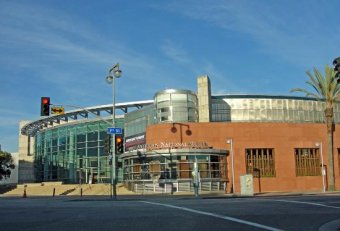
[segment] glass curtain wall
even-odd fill
[[[222,172],[225,172],[225,165],[223,164],[225,161],[225,156],[211,155],[183,155],[179,156],[175,156],[171,158],[170,156],[164,157],[160,156],[146,157],[137,157],[128,158],[124,159],[124,181],[135,180],[150,180],[156,178],[161,180],[164,179],[174,179],[189,180],[192,178],[192,174],[195,158],[197,158],[197,160],[200,176],[201,179],[222,178]]]
[[[198,118],[198,113],[197,108],[198,102],[196,94],[188,90],[169,89],[157,92],[154,98],[157,117],[157,121],[162,123],[163,122],[197,122]]]
[[[45,181],[61,181],[67,183],[110,183],[111,169],[109,165],[108,157],[103,148],[104,140],[107,135],[106,131],[108,124],[103,121],[92,121],[84,123],[77,123],[73,125],[67,124],[67,126],[59,126],[55,128],[50,128],[38,133],[36,137],[35,148],[36,152],[34,161],[35,165],[35,173],[36,181],[40,182]],[[116,119],[116,126],[123,128],[124,124],[124,119]]]
[[[133,135],[142,133],[146,131],[146,127],[152,124],[156,124],[156,113],[154,105],[150,105],[152,106],[147,106],[141,109],[125,114],[125,137],[128,137]]]
[[[250,97],[234,96],[231,98],[221,96],[217,97],[212,97],[212,121],[216,122],[223,121],[238,121],[277,122],[319,123],[324,123],[324,113],[325,103],[321,101],[318,101],[306,98],[295,98],[271,97],[269,96],[265,98],[257,97],[252,98]],[[340,104],[336,103],[334,107],[334,118],[336,123],[340,123]]]

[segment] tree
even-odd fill
[[[327,129],[327,142],[328,172],[327,176],[328,182],[328,191],[335,191],[334,165],[333,148],[334,118],[333,107],[336,100],[340,98],[340,86],[337,82],[337,78],[335,75],[334,69],[329,66],[325,66],[325,73],[324,77],[315,67],[312,74],[309,70],[306,72],[309,77],[309,81],[306,81],[307,85],[311,86],[315,91],[314,93],[304,89],[300,88],[296,88],[291,90],[291,92],[301,92],[305,93],[307,97],[312,97],[325,102],[325,110],[324,108],[325,121]]]
[[[0,180],[5,179],[9,177],[10,177],[11,173],[11,169],[14,169],[15,167],[14,162],[13,164],[13,159],[10,153],[4,151],[0,151]]]

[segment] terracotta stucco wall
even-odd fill
[[[315,143],[322,142],[323,146],[323,152],[324,162],[328,167],[326,129],[324,124],[305,124],[283,123],[248,123],[188,123],[182,124],[178,123],[160,124],[149,126],[147,129],[146,140],[147,144],[156,144],[162,142],[188,142],[192,141],[199,142],[207,142],[208,145],[216,149],[226,149],[230,150],[230,145],[226,143],[227,139],[233,139],[235,179],[235,192],[240,192],[240,175],[246,174],[245,149],[250,148],[274,148],[275,156],[275,161],[276,177],[268,178],[254,179],[254,191],[259,193],[259,185],[262,192],[267,191],[300,191],[313,190],[318,191],[322,190],[322,176],[311,176],[297,177],[295,171],[295,167],[294,148],[316,148]],[[339,166],[338,155],[338,148],[340,148],[340,127],[337,126],[334,135],[334,168],[336,183],[336,189],[340,188]],[[228,158],[228,170],[229,179],[231,179],[231,155]],[[171,129],[174,125],[177,129]],[[230,190],[231,183],[227,189]],[[186,132],[189,128],[190,133]]]

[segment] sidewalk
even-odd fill
[[[200,192],[198,198],[203,199],[209,199],[230,198],[242,198],[265,197],[269,197],[292,196],[306,196],[321,195],[319,196],[326,195],[333,195],[340,196],[340,191],[325,192],[315,191],[305,191],[303,192],[268,192],[256,193],[255,192],[253,196],[246,195],[242,195],[239,193],[232,193],[216,192],[212,193],[208,192]],[[195,198],[195,196],[193,192],[176,192],[173,194],[164,194],[156,193],[152,194],[150,193],[146,194],[124,195],[118,195],[118,197],[123,197],[124,199],[127,195],[130,198],[134,197],[153,198],[165,197],[174,198]]]
[[[340,196],[340,191],[328,192],[324,192],[326,193],[320,192],[311,191],[309,192],[270,192],[256,193],[252,196],[241,195],[237,193],[235,194],[226,193],[222,192],[218,193],[200,192],[198,197],[195,197],[194,192],[175,192],[174,194],[166,193],[158,193],[136,194],[117,194],[117,200],[134,200],[167,199],[180,199],[178,200],[185,199],[220,199],[245,198],[268,197],[278,197],[301,196],[310,196],[319,195]],[[91,195],[93,196],[73,197],[81,200],[105,200],[106,196],[99,196]],[[113,200],[112,198],[108,198],[108,200]]]
[[[77,185],[49,185],[39,186],[39,185],[27,187],[27,197],[52,197],[55,188],[55,197],[70,198],[106,198],[110,199],[110,184],[102,185],[85,185],[81,186]],[[340,191],[325,192],[319,191],[309,191],[277,192],[268,192],[254,193],[254,195],[243,195],[237,192],[238,193],[213,192],[206,191],[202,192],[199,192],[199,199],[228,198],[247,198],[251,197],[294,196],[328,195],[340,195]],[[117,189],[117,198],[120,199],[161,198],[159,197],[168,198],[195,198],[194,192],[174,192],[173,194],[161,192],[156,193],[150,192],[144,193],[137,193],[130,191],[123,187],[119,186]],[[0,194],[0,197],[23,197],[24,188],[19,185],[17,188],[4,194]],[[79,191],[81,187],[83,190]]]

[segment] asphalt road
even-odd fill
[[[340,230],[340,194],[335,195],[297,196],[235,198],[226,197],[220,198],[203,198],[160,196],[118,198],[117,202],[104,198],[73,198],[67,197],[45,198],[0,198],[0,230],[26,230],[62,231],[91,230],[119,230],[130,231],[135,230],[148,231],[193,230],[197,231],[210,230],[299,230]]]

